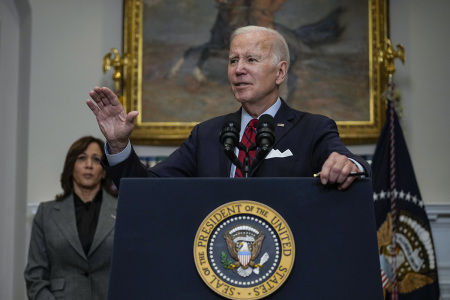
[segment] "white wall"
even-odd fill
[[[90,89],[97,85],[113,87],[110,73],[102,74],[102,58],[113,47],[122,49],[122,0],[0,0],[0,89],[2,93],[0,115],[0,173],[0,238],[1,242],[0,261],[0,299],[24,299],[24,286],[22,275],[28,238],[26,204],[50,200],[60,191],[59,178],[66,152],[71,143],[80,136],[88,134],[102,137],[93,116],[84,103]],[[398,89],[402,92],[405,115],[403,127],[424,201],[427,205],[440,204],[450,205],[449,191],[447,182],[450,177],[450,162],[445,155],[450,146],[449,96],[450,58],[446,53],[450,46],[447,34],[450,23],[446,15],[450,10],[450,0],[391,0],[391,37],[393,44],[402,43],[406,50],[406,63],[403,67],[398,60],[395,78]],[[138,153],[169,153],[174,148],[138,147]],[[439,244],[438,257],[447,259],[448,237],[442,232],[443,245]],[[373,145],[350,147],[363,154],[373,150]]]
[[[404,67],[398,59],[396,63],[397,71],[394,78],[398,89],[403,93],[404,117],[403,127],[419,185],[425,203],[450,203],[450,195],[448,185],[450,177],[450,161],[447,157],[450,146],[450,122],[448,114],[450,113],[450,103],[449,99],[450,91],[450,57],[448,53],[450,46],[449,30],[450,22],[448,15],[450,11],[450,1],[442,0],[431,0],[427,1],[413,0],[391,0],[391,39],[394,44],[400,43],[405,47],[406,55],[406,61]]]
[[[24,241],[26,223],[26,184],[28,133],[28,107],[30,74],[29,70],[30,62],[30,7],[26,0],[8,0],[0,2],[0,88],[2,95],[0,114],[0,151],[0,189],[1,193],[0,202],[0,238],[1,242],[0,261],[0,299],[13,299],[13,295],[19,299],[24,295],[23,277],[20,268],[24,263],[25,252]]]
[[[122,0],[0,0],[0,90],[2,90],[0,116],[0,173],[0,241],[0,299],[24,299],[25,295],[23,272],[28,244],[28,235],[30,222],[26,204],[50,200],[60,191],[59,178],[66,152],[71,143],[80,136],[90,134],[100,137],[100,132],[96,123],[85,103],[89,91],[96,85],[112,86],[111,74],[105,76],[102,72],[102,57],[113,47],[121,49],[122,39]]]
[[[33,13],[32,18],[32,44],[29,131],[29,140],[27,202],[38,202],[50,200],[61,191],[59,179],[66,153],[71,143],[83,135],[90,134],[102,137],[94,118],[84,101],[89,97],[88,92],[95,86],[112,86],[111,74],[104,75],[102,69],[102,58],[113,47],[121,49],[122,25],[122,0],[79,0],[75,1],[65,0],[30,0]]]

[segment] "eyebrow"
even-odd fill
[[[78,156],[84,155],[89,156],[88,153],[84,152],[80,153]],[[93,156],[100,156],[101,158],[102,154],[93,153],[93,154],[90,155]]]
[[[258,54],[254,53],[250,53],[245,55],[242,57],[247,58],[252,57],[261,58],[262,56]],[[229,59],[233,59],[239,57],[239,55],[231,55],[230,54]]]

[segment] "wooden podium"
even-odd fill
[[[247,200],[259,202],[272,208],[282,216],[289,226],[295,241],[295,257],[290,275],[282,286],[263,299],[383,299],[371,183],[370,179],[358,179],[347,191],[339,191],[334,187],[321,185],[318,178],[177,178],[133,179],[122,179],[116,221],[114,248],[109,291],[109,300],[135,299],[224,299],[233,297],[223,297],[206,285],[197,270],[193,253],[194,243],[199,226],[211,212],[221,205],[234,201]]]

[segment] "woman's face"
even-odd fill
[[[75,162],[73,173],[73,181],[74,189],[93,189],[98,188],[101,184],[101,180],[104,175],[104,170],[100,163],[102,152],[98,144],[94,142],[89,144],[85,151],[78,156]]]

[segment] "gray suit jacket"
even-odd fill
[[[73,196],[57,201],[42,202],[39,206],[33,222],[27,265],[24,274],[27,286],[28,299],[106,299],[107,295],[113,244],[117,200],[104,190],[97,228],[87,257],[80,242],[77,229]]]

